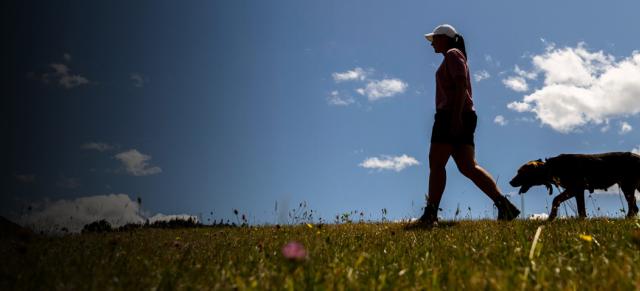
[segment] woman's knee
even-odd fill
[[[476,165],[475,163],[466,163],[464,164],[457,164],[458,170],[466,177],[470,177],[474,176],[477,170]]]
[[[429,165],[430,171],[444,171],[448,160],[448,156],[444,156],[430,154],[429,159]]]
[[[448,148],[444,146],[436,146],[438,147],[432,145],[432,147],[429,153],[429,166],[431,171],[444,171],[450,156],[450,152]]]

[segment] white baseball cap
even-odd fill
[[[433,36],[436,35],[446,35],[450,37],[451,38],[453,38],[458,34],[454,27],[448,24],[443,24],[438,26],[434,29],[432,33],[429,33],[424,35],[427,40],[431,42],[433,41]]]

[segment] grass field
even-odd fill
[[[236,227],[169,229],[145,229],[123,232],[33,238],[27,241],[2,239],[2,289],[72,290],[105,289],[153,290],[174,289],[384,289],[428,289],[469,290],[488,289],[511,290],[550,289],[577,290],[581,289],[632,290],[640,288],[640,225],[637,220],[578,220],[569,219],[552,222],[524,221],[505,222],[483,221],[464,221],[445,223],[434,229],[404,230],[401,223],[351,223],[332,225],[302,225],[282,227]],[[282,247],[290,241],[301,242],[307,253],[307,258],[295,261],[283,258]],[[535,233],[539,226],[543,226],[535,247],[531,253]]]

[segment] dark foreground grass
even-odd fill
[[[565,289],[632,290],[640,288],[640,227],[637,220],[559,220],[551,223],[528,221],[502,223],[490,221],[464,221],[446,224],[434,229],[404,230],[401,224],[379,224],[303,225],[286,227],[198,228],[173,230],[145,229],[116,233],[75,235],[33,239],[28,242],[3,240],[1,276],[3,289],[71,290],[106,289],[150,290],[159,289],[364,289],[438,289],[459,290],[500,289],[504,290],[537,289]],[[283,259],[281,248],[291,240],[301,242],[308,251],[308,259],[299,263]],[[531,260],[529,254],[536,229],[542,225],[543,229]]]

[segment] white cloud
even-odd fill
[[[134,86],[139,88],[144,87],[144,85],[148,82],[148,78],[139,73],[131,73],[130,75],[130,79],[134,82],[133,83]]]
[[[501,115],[497,115],[494,119],[494,123],[495,123],[501,126],[504,126],[508,124],[508,121]]]
[[[526,112],[531,110],[531,105],[527,103],[514,101],[508,104],[507,107],[508,108],[518,112]]]
[[[115,228],[128,224],[141,224],[146,222],[146,216],[140,208],[138,202],[131,200],[127,194],[109,194],[107,195],[100,195],[83,197],[67,200],[59,200],[54,202],[46,201],[39,203],[35,203],[33,210],[18,219],[20,224],[31,228],[38,232],[42,231],[46,233],[62,233],[62,228],[66,228],[70,233],[77,233],[81,231],[85,225],[96,221],[105,220],[113,227]],[[190,218],[199,223],[197,216],[185,214],[171,215],[157,214],[148,218],[149,224],[160,221],[181,220],[186,220]]]
[[[620,129],[618,133],[622,135],[628,133],[632,130],[632,127],[629,123],[625,122],[621,122],[620,125]]]
[[[640,145],[636,146],[638,147],[632,149],[631,152],[635,153],[636,154],[640,155]]]
[[[131,150],[119,153],[115,155],[115,158],[122,162],[125,167],[127,172],[135,176],[144,176],[156,174],[163,172],[161,168],[157,166],[150,166],[147,161],[151,160],[151,156],[140,153],[137,149],[131,149]]]
[[[583,42],[574,47],[556,48],[552,45],[548,46],[544,54],[532,56],[533,71],[538,72],[544,76],[544,86],[532,93],[523,97],[523,101],[516,104],[527,104],[528,108],[514,105],[510,108],[520,112],[533,112],[540,121],[558,132],[567,133],[574,131],[588,124],[598,124],[606,123],[611,118],[617,118],[640,113],[640,81],[640,52],[635,51],[628,57],[617,61],[614,57],[601,51],[595,52],[589,52]]]
[[[47,66],[48,70],[41,74],[34,72],[27,72],[27,78],[40,81],[46,84],[52,83],[52,81],[57,83],[61,86],[67,89],[71,89],[91,82],[85,77],[79,74],[72,74],[71,70],[68,65],[62,62],[69,63],[72,58],[70,54],[66,53],[63,56],[64,61],[52,63]]]
[[[369,78],[369,76],[375,71],[372,69],[365,70],[359,67],[357,67],[352,70],[340,73],[338,72],[332,73],[332,77],[336,83],[347,81],[354,81],[359,87],[350,89],[355,91],[358,95],[366,96],[369,101],[372,102],[382,98],[390,97],[405,92],[408,87],[408,84],[400,79],[394,78],[388,78],[380,80]],[[351,96],[336,90],[333,90],[327,98],[329,105],[344,106],[355,103],[355,99]]]
[[[341,106],[346,106],[355,102],[355,100],[350,96],[344,96],[337,91],[335,90],[329,94],[327,100],[330,105]]]
[[[517,65],[515,65],[514,72],[518,75],[522,77],[527,79],[534,80],[538,77],[537,76],[538,73],[534,71],[532,72],[528,72],[524,70],[523,70]]]
[[[54,71],[57,74],[64,75],[68,75],[70,70],[67,65],[58,63],[54,63],[50,64],[50,66]]]
[[[21,224],[32,228],[37,231],[52,232],[60,232],[63,227],[67,228],[69,232],[80,232],[85,225],[103,219],[107,221],[114,227],[118,227],[128,223],[143,223],[144,219],[139,212],[140,211],[138,203],[130,200],[127,194],[109,194],[77,198],[72,200],[61,200],[53,202],[46,202],[41,206],[27,214],[19,219]]]
[[[362,95],[366,95],[369,101],[374,101],[378,100],[382,98],[389,97],[405,92],[408,86],[408,84],[399,79],[384,79],[379,81],[373,80],[368,83],[365,88],[361,88],[357,89],[357,92]]]
[[[524,77],[518,76],[513,76],[502,80],[503,84],[508,88],[517,92],[523,92],[528,91],[528,86],[527,82]]]
[[[490,78],[490,73],[485,70],[480,70],[473,74],[475,82],[479,82],[486,79]]]
[[[414,158],[404,154],[401,156],[388,156],[374,157],[368,158],[362,162],[359,166],[365,168],[369,169],[386,170],[393,170],[398,172],[410,166],[419,165],[419,162]]]
[[[70,73],[70,69],[67,65],[59,63],[53,63],[49,66],[54,70],[54,74],[58,79],[58,83],[65,88],[69,89],[85,84],[89,83],[88,79],[80,75],[74,75]]]
[[[367,76],[370,72],[366,71],[359,67],[356,67],[355,69],[340,73],[336,72],[332,74],[334,81],[338,82],[349,81],[355,81],[357,80],[361,81],[365,80]]]
[[[96,150],[100,152],[102,152],[110,150],[114,148],[115,147],[106,143],[100,142],[89,142],[81,145],[81,148],[87,150]]]

